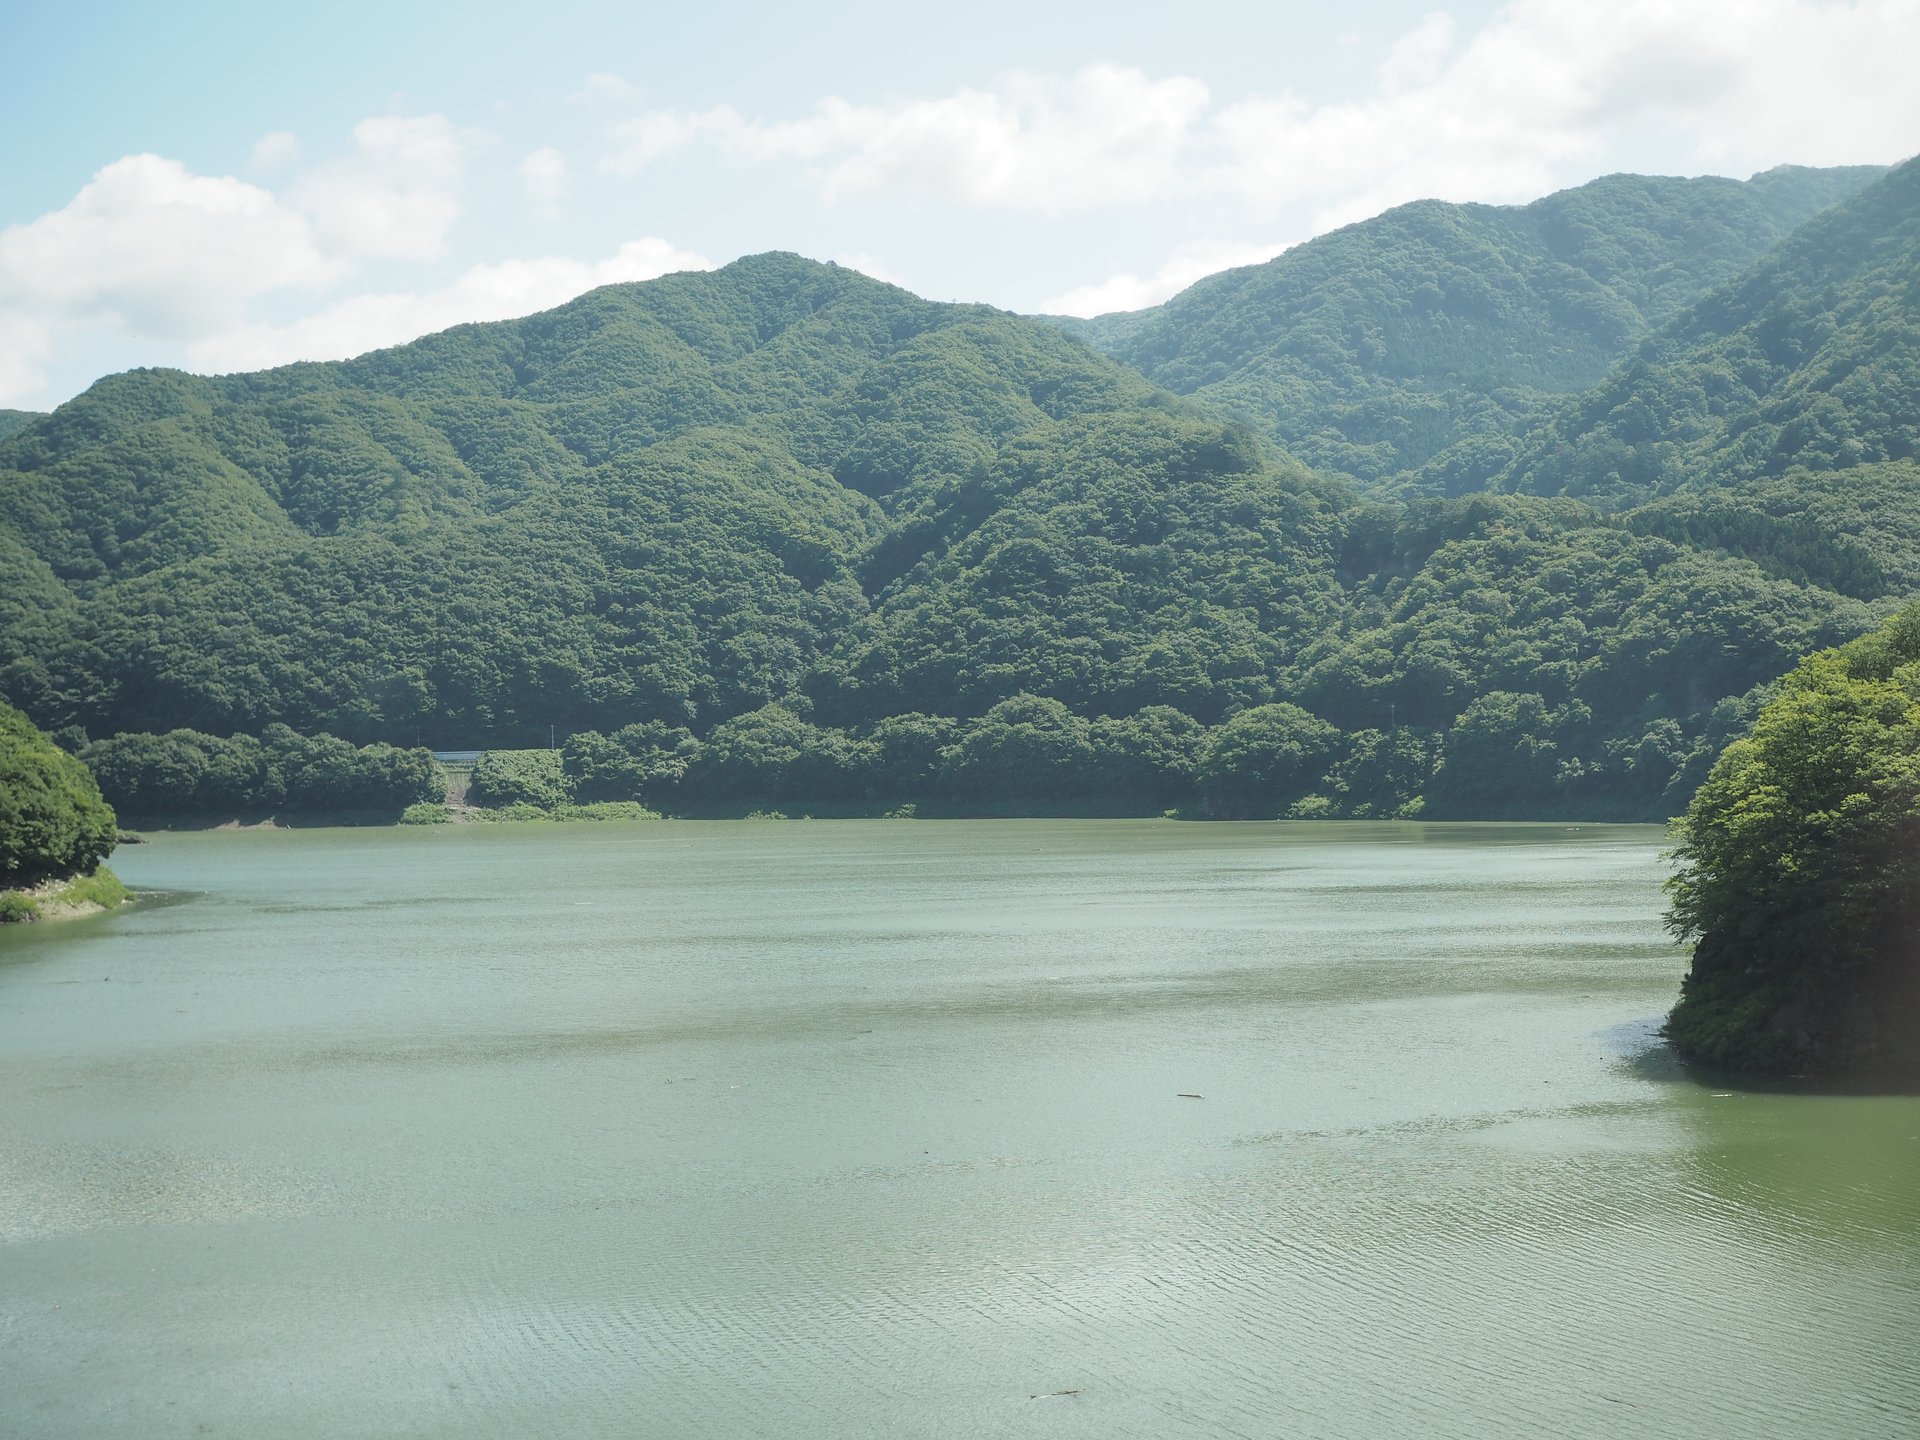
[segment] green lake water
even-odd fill
[[[113,917],[0,933],[0,1433],[10,1436],[1355,1436],[1920,1436],[1920,1099],[1738,1092],[1680,1074],[1653,1037],[1684,966],[1659,927],[1662,836],[1636,827],[874,821],[481,827],[164,835],[113,860],[128,883],[170,894]]]

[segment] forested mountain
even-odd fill
[[[0,441],[35,421],[43,418],[40,412],[25,411],[0,408]]]
[[[581,800],[638,799],[666,809],[785,803],[1185,807],[1197,813],[1657,817],[1672,813],[1798,655],[1866,631],[1920,575],[1920,530],[1901,406],[1874,377],[1912,375],[1913,167],[1873,183],[1716,288],[1769,235],[1870,175],[1777,171],[1745,184],[1611,179],[1518,211],[1416,205],[1382,218],[1389,236],[1446,233],[1452,246],[1401,252],[1347,236],[1312,260],[1325,306],[1484,272],[1499,303],[1373,319],[1409,359],[1286,360],[1314,382],[1300,415],[1344,387],[1359,407],[1475,393],[1459,367],[1478,344],[1530,388],[1524,405],[1486,396],[1501,492],[1409,499],[1315,475],[1198,394],[1182,399],[1042,320],[924,301],[858,274],[780,254],[593,293],[543,316],[459,329],[353,361],[210,379],[154,370],[116,376],[0,443],[0,692],[112,772],[116,793],[148,794],[251,755],[208,739],[284,726],[365,743],[515,746],[563,739],[561,769],[503,766]],[[1654,371],[1706,397],[1675,442],[1623,430]],[[1659,479],[1584,487],[1553,478],[1573,456],[1661,445]],[[1841,427],[1828,450],[1791,446],[1789,400]],[[1605,351],[1667,326],[1609,373]],[[1796,349],[1767,352],[1785,316],[1799,316]],[[1872,461],[1818,473],[1765,458]],[[1599,383],[1576,399],[1540,399],[1591,372]],[[205,733],[160,742],[104,736],[179,729]],[[1765,430],[1756,460],[1721,458]],[[1457,272],[1407,257],[1453,254]]]
[[[1092,505],[1108,504],[1115,532],[1151,525],[1171,576],[1151,603],[1141,586],[1103,607],[1099,643],[1110,665],[1158,640],[1183,654],[1218,637],[1200,636],[1225,526],[1247,536],[1234,564],[1260,566],[1268,593],[1247,616],[1268,673],[1292,626],[1323,618],[1334,602],[1327,507],[1310,480],[1050,327],[977,307],[934,305],[851,272],[771,254],[707,273],[603,290],[529,321],[467,327],[355,361],[217,379],[144,371],[110,378],[0,447],[0,572],[6,652],[0,686],[37,714],[92,729],[254,730],[274,720],[355,738],[491,740],[648,720],[704,726],[796,690],[893,577],[936,562],[950,546],[987,543],[1010,607],[1043,613],[1062,578],[1021,573],[1022,534],[1088,531]],[[1028,684],[1052,684],[1053,652],[1021,611],[1005,624],[1011,671],[951,703],[978,709]]]
[[[1458,695],[1505,689],[1539,696],[1528,734],[1556,737],[1558,774],[1523,763],[1487,783],[1509,793],[1530,786],[1538,804],[1595,783],[1594,767],[1612,771],[1600,790],[1621,797],[1672,765],[1665,805],[1684,800],[1721,744],[1746,726],[1760,696],[1745,691],[1787,668],[1798,654],[1845,639],[1920,587],[1920,326],[1920,162],[1909,162],[1809,221],[1758,262],[1685,307],[1586,394],[1554,402],[1504,443],[1514,454],[1490,485],[1553,500],[1477,498],[1374,509],[1382,550],[1345,566],[1363,575],[1335,633],[1305,654],[1290,693],[1341,726],[1359,723],[1349,707],[1370,694],[1409,712],[1426,676],[1440,675]],[[1457,765],[1428,789],[1442,805],[1461,778]],[[1349,556],[1369,522],[1350,523]]]
[[[1920,452],[1920,163],[1908,162],[1865,191],[1813,219],[1742,276],[1704,295],[1591,392],[1560,406],[1527,439],[1498,482],[1507,488],[1585,496],[1611,505],[1680,491],[1752,490],[1758,507],[1784,491],[1820,495],[1831,484],[1805,478],[1808,472],[1839,472],[1867,498],[1920,479],[1907,466]]]
[[[1419,201],[1318,238],[1264,263],[1211,276],[1155,309],[1063,324],[1171,390],[1201,398],[1221,412],[1244,419],[1308,465],[1379,490],[1455,493],[1478,488],[1511,457],[1511,436],[1549,396],[1588,389],[1640,340],[1714,285],[1735,275],[1814,214],[1861,189],[1884,172],[1872,166],[1817,170],[1783,166],[1745,181],[1614,175],[1518,208]]]

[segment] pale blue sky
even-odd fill
[[[0,22],[10,77],[0,99],[9,145],[0,176],[0,405],[50,407],[106,371],[144,363],[213,370],[346,354],[459,321],[540,309],[588,286],[780,247],[856,265],[935,297],[1087,311],[1151,303],[1210,270],[1259,258],[1335,225],[1421,195],[1513,203],[1614,170],[1744,174],[1777,163],[1887,162],[1920,149],[1920,100],[1902,72],[1920,44],[1920,0],[1517,0],[1513,3],[1040,5],[992,2],[960,7],[869,3],[730,7],[357,3],[296,10],[237,4],[14,6]]]

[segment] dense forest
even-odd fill
[[[1809,658],[1788,675],[1751,730],[1723,753],[1681,820],[1670,924],[1693,948],[1692,966],[1667,1031],[1684,1056],[1745,1070],[1877,1078],[1920,1076],[1920,693],[1920,603],[1868,637]]]
[[[1733,278],[1811,217],[1880,177],[1876,166],[1817,170],[1783,166],[1746,181],[1614,175],[1519,208],[1418,201],[1286,251],[1269,263],[1222,272],[1153,309],[1061,323],[1168,388],[1245,421],[1307,464],[1381,494],[1453,494],[1477,488],[1511,456],[1515,435],[1551,398],[1596,386],[1634,345],[1679,315],[1711,287]]]
[[[1520,209],[1415,205],[1199,285],[1158,311],[1071,326],[918,298],[849,270],[777,254],[594,293],[527,320],[464,327],[352,361],[206,379],[163,370],[120,374],[0,440],[0,692],[86,757],[121,803],[172,813],[295,804],[301,785],[362,787],[383,806],[433,785],[415,747],[557,750],[502,774],[557,803],[638,800],[663,809],[1093,810],[1218,815],[1662,818],[1675,812],[1801,654],[1862,635],[1911,594],[1920,563],[1915,463],[1920,167],[1772,172],[1745,183],[1612,177]]]
[[[0,440],[42,418],[41,413],[0,408]]]
[[[0,923],[37,918],[49,896],[22,892],[64,881],[62,900],[114,904],[125,894],[109,873],[100,871],[100,862],[114,850],[118,834],[115,814],[105,802],[89,768],[61,749],[15,708],[0,702]]]
[[[329,735],[301,736],[284,724],[273,723],[259,737],[245,734],[223,737],[182,729],[163,734],[121,733],[88,744],[76,731],[63,734],[96,778],[101,792],[120,815],[135,823],[182,819],[218,822],[233,818],[259,820],[280,815],[338,820],[393,820],[412,804],[442,801],[447,793],[447,775],[428,750],[375,743],[362,747]]]

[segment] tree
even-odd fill
[[[1191,795],[1205,730],[1196,719],[1173,707],[1158,705],[1143,708],[1129,717],[1096,717],[1090,728],[1100,791],[1118,800],[1165,806],[1186,800]]]
[[[528,804],[547,809],[566,803],[568,796],[561,751],[534,749],[530,750],[489,750],[476,762],[470,778],[468,796],[476,805],[500,807],[515,804]]]
[[[863,797],[876,757],[876,748],[837,729],[816,726],[790,706],[770,704],[715,727],[687,778],[688,789],[714,797],[779,800],[843,800]]]
[[[1812,655],[1786,678],[1777,697],[1762,709],[1750,735],[1727,746],[1680,821],[1669,925],[1693,946],[1692,965],[1667,1030],[1676,1048],[1691,1058],[1753,1070],[1831,1072],[1898,1070],[1920,1073],[1920,604],[1901,613],[1880,632],[1844,649]]]
[[[870,730],[869,738],[878,751],[874,780],[881,796],[892,798],[921,798],[932,792],[947,751],[962,731],[959,722],[947,716],[911,712],[883,719]]]
[[[704,749],[689,730],[656,720],[629,724],[609,735],[589,730],[570,736],[561,749],[562,771],[573,799],[582,802],[621,801],[656,801],[672,791]]]
[[[1363,730],[1346,735],[1343,755],[1327,775],[1327,795],[1335,813],[1354,818],[1397,818],[1418,814],[1423,808],[1423,793],[1431,777],[1438,743],[1430,732],[1404,726],[1393,731]]]
[[[1272,818],[1307,792],[1338,742],[1339,732],[1329,723],[1290,703],[1279,702],[1242,711],[1209,734],[1199,757],[1198,782],[1202,803],[1209,814],[1225,818]]]
[[[362,815],[395,814],[414,802],[439,800],[445,795],[445,772],[424,748],[403,749],[379,743],[362,747],[324,733],[305,737],[284,724],[273,724],[258,738],[245,735],[221,737],[190,730],[115,735],[88,745],[81,756],[111,803],[124,813],[149,820],[222,819],[242,815],[269,815],[286,810]]]
[[[114,846],[117,833],[115,817],[86,767],[51,742],[18,711],[0,701],[0,888],[16,888],[63,876],[92,873]]]
[[[137,817],[194,813],[207,766],[205,753],[185,737],[193,733],[181,731],[164,734],[129,733],[110,737],[87,746],[83,756],[104,795],[119,809]]]
[[[1091,780],[1092,747],[1089,724],[1058,700],[1022,693],[992,706],[945,755],[944,784],[950,793],[966,801],[1029,799],[1054,800],[1085,790]]]
[[[1561,759],[1556,736],[1578,717],[1578,710],[1550,710],[1540,695],[1496,692],[1478,698],[1456,719],[1445,740],[1444,756],[1428,796],[1434,809],[1448,818],[1508,818],[1549,808],[1554,804]]]

